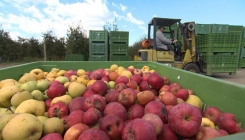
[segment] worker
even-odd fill
[[[161,26],[160,27],[159,25],[158,30],[156,33],[156,40],[157,50],[160,51],[174,51],[174,50],[171,45],[171,44],[175,44],[174,43],[178,41],[176,40],[171,40],[166,38],[164,34],[164,31],[165,27]]]

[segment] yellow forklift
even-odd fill
[[[193,72],[198,73],[199,73],[202,68],[202,61],[199,61],[196,53],[195,26],[195,22],[191,22],[181,23],[181,19],[177,19],[163,18],[155,17],[149,22],[148,27],[148,39],[145,39],[142,43],[146,44],[146,46],[138,51],[138,55],[136,61],[153,61],[166,64],[167,65]],[[171,38],[169,39],[178,40],[175,44],[171,45],[174,49],[174,51],[159,51],[157,50],[156,39],[156,32],[158,28],[157,27],[159,26],[164,26],[167,30],[168,31],[164,31],[165,36],[169,36]],[[175,30],[172,30],[174,26]],[[151,34],[152,34],[153,38],[151,38]]]

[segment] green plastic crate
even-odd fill
[[[245,68],[245,56],[244,58],[240,58],[239,61],[238,67],[241,68]]]
[[[108,61],[108,55],[90,55],[89,60],[90,61]]]
[[[245,47],[241,47],[240,58],[245,58]]]
[[[197,35],[196,38],[197,52],[235,52],[237,53],[241,50],[239,50],[241,42],[241,34],[235,33],[225,33],[227,34],[219,33],[211,33],[213,34],[209,34]]]
[[[110,34],[110,43],[119,42],[123,42],[128,43],[129,41],[129,32],[125,31],[111,31]]]
[[[66,59],[64,60],[69,61],[84,61],[84,55],[78,54],[67,54],[66,57]]]
[[[234,74],[236,73],[239,59],[239,55],[236,53],[219,53],[215,54],[211,53],[202,53],[200,56],[201,58],[205,63],[206,74],[208,75],[212,75],[214,73],[225,73]]]
[[[128,55],[128,49],[129,51],[128,44],[124,43],[113,43],[111,44],[110,45],[110,55],[122,54],[127,55]]]
[[[245,38],[245,27],[243,27],[243,38]]]
[[[212,24],[195,24],[195,33],[198,34],[208,34],[212,33]]]
[[[89,47],[90,54],[103,54],[108,55],[108,43],[104,43],[90,42]]]
[[[108,31],[102,30],[89,30],[89,41],[97,41],[108,42],[108,36],[109,38],[108,34]]]
[[[110,55],[110,59],[109,57],[110,61],[129,61],[129,56],[127,55]]]
[[[229,25],[229,31],[228,29],[229,34],[230,32],[239,33],[243,34],[243,26],[235,25]]]
[[[212,27],[212,33],[228,33],[229,27],[229,25],[227,24],[213,24]]]
[[[244,47],[245,47],[245,37],[243,38],[242,39],[241,46]]]

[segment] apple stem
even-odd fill
[[[10,110],[14,115],[14,112],[13,111],[9,106],[6,111],[6,112]]]

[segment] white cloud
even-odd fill
[[[144,26],[139,26],[140,29],[142,29],[144,34],[148,32],[146,27]]]
[[[124,11],[128,8],[127,7],[121,4],[120,3],[120,7],[122,11]]]
[[[131,12],[127,13],[126,21],[127,20],[135,24],[140,25],[144,24],[144,22],[133,17],[133,16]]]
[[[40,10],[35,7],[35,6],[31,6],[26,9],[24,9],[24,12],[31,14],[32,14],[32,16],[39,19],[43,19],[44,17],[44,15],[39,11]]]

